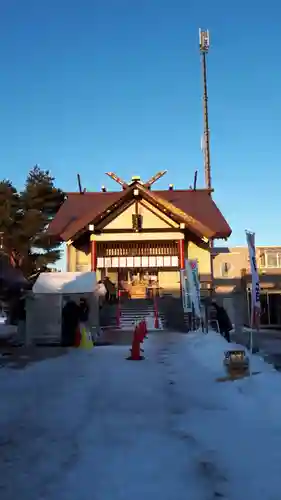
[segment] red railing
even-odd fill
[[[154,310],[154,325],[155,329],[159,329],[160,328],[159,321],[159,313],[158,306],[157,297],[155,294],[153,298]]]
[[[121,300],[120,302],[121,294],[122,290],[118,290],[118,298],[116,314],[116,321],[117,327],[120,327],[121,311]]]

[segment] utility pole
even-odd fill
[[[202,65],[203,87],[203,106],[204,128],[204,141],[203,145],[204,157],[205,183],[207,189],[211,189],[211,175],[210,152],[210,136],[208,114],[208,102],[207,79],[206,56],[209,50],[210,43],[209,34],[209,30],[203,30],[199,29],[199,43]]]
[[[203,89],[203,108],[204,130],[203,148],[204,156],[204,161],[205,183],[206,188],[210,190],[212,189],[211,173],[210,150],[210,133],[209,129],[208,106],[207,74],[206,61],[206,57],[208,53],[210,44],[209,30],[203,30],[199,29],[199,45],[201,57],[202,65]],[[214,243],[211,239],[209,243],[210,251],[210,268],[211,274],[210,293],[211,298],[214,293],[214,280],[213,257],[213,251]],[[211,191],[210,194],[211,197]]]

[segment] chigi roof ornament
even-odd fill
[[[158,172],[148,180],[149,181],[143,182],[140,177],[141,176],[134,176],[132,177],[130,182],[128,183],[123,180],[114,173],[112,172],[106,172],[106,176],[107,175],[120,185],[121,185],[123,189],[125,189],[131,185],[137,182],[143,185],[145,188],[150,189],[150,187],[167,173],[167,170],[163,170]]]

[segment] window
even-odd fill
[[[276,253],[268,253],[267,256],[267,267],[276,268],[278,267],[278,254]]]
[[[231,264],[227,262],[223,262],[225,263],[222,263],[221,268],[221,273],[222,277],[228,277],[229,275],[230,270],[231,268]]]
[[[264,251],[260,256],[259,263],[261,268],[281,268],[281,252],[279,251]]]
[[[265,253],[261,253],[260,258],[260,267],[262,267],[262,268],[266,267],[266,257]]]

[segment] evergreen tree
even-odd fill
[[[0,182],[0,250],[3,254],[7,255],[11,255],[17,236],[18,228],[20,205],[20,197],[16,189],[10,180],[4,180]]]
[[[37,164],[29,173],[23,191],[19,193],[10,181],[5,180],[0,183],[0,244],[2,240],[2,252],[8,255],[15,267],[20,267],[26,277],[40,270],[44,270],[48,264],[54,264],[60,257],[60,241],[49,237],[46,231],[50,222],[57,212],[64,200],[65,196],[63,192],[55,187],[54,179],[48,171],[41,170]]]
[[[66,197],[60,189],[56,188],[54,183],[55,179],[50,175],[49,171],[45,171],[41,169],[36,165],[29,173],[26,181],[25,188],[20,197],[22,213],[21,220],[21,229],[19,237],[20,243],[19,247],[25,247],[25,265],[22,265],[25,275],[33,273],[39,270],[44,270],[48,264],[54,264],[60,257],[60,240],[52,238],[47,234],[48,225],[55,215]]]

